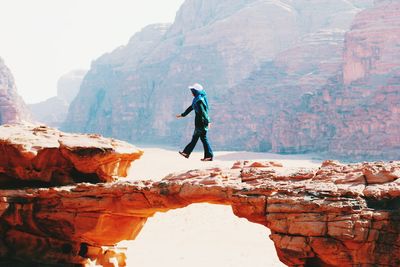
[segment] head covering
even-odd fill
[[[192,104],[193,109],[197,112],[199,112],[199,107],[197,103],[200,101],[202,101],[205,105],[207,112],[209,108],[208,103],[207,95],[202,85],[198,83],[196,83],[188,87],[192,92],[194,96],[194,98]]]
[[[194,84],[189,86],[189,89],[193,89],[197,91],[201,91],[204,90],[203,86],[201,84],[197,83]]]

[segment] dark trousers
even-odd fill
[[[204,158],[208,158],[213,157],[213,153],[209,142],[207,136],[207,130],[199,128],[195,128],[193,136],[191,141],[185,148],[183,152],[187,154],[189,156],[195,147],[199,138],[202,141],[204,149]]]

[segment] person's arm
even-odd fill
[[[190,105],[186,110],[186,111],[181,114],[178,114],[176,117],[178,118],[187,116],[193,109],[192,105]]]
[[[181,114],[182,117],[184,117],[188,115],[192,110],[193,112],[193,108],[191,104],[186,110],[186,111]]]
[[[207,112],[205,105],[202,101],[197,102],[199,103],[200,113],[202,121],[204,125],[205,126],[207,127],[208,126],[210,122],[210,118]]]

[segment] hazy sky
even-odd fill
[[[133,34],[148,24],[163,22],[172,22],[178,9],[185,0],[44,0],[0,0],[0,55],[11,70],[17,83],[18,91],[27,103],[34,103],[56,95],[56,83],[60,76],[74,69],[89,69],[91,61],[121,45],[125,45]]]

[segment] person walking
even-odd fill
[[[181,118],[187,116],[191,111],[195,110],[195,129],[192,138],[191,142],[186,146],[184,150],[179,152],[183,157],[188,158],[197,144],[199,137],[203,144],[204,150],[204,157],[202,161],[213,161],[213,152],[210,144],[207,137],[207,133],[209,129],[210,123],[210,119],[208,114],[209,110],[209,106],[207,96],[205,91],[202,85],[196,83],[188,87],[192,93],[194,98],[191,105],[181,114],[176,115],[177,118]]]

